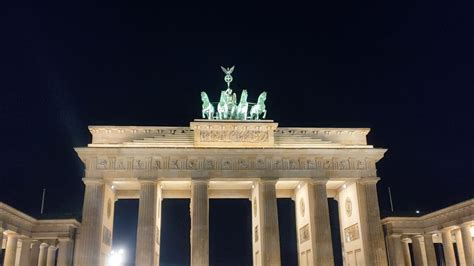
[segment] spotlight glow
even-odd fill
[[[109,255],[107,266],[122,266],[125,261],[125,253],[123,249],[118,250],[120,251],[114,251],[113,249]]]
[[[415,211],[417,215],[418,214],[421,212],[418,210]]]

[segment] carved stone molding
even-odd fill
[[[190,127],[194,132],[194,145],[197,147],[271,147],[274,143],[274,132],[277,127],[278,123],[268,122],[231,122],[233,123],[218,121],[200,121],[198,122],[192,122]]]
[[[221,157],[211,157],[197,156],[181,157],[169,156],[129,157],[113,157],[101,156],[92,159],[92,164],[88,170],[152,170],[252,170],[314,170],[318,169],[327,170],[370,170],[375,169],[375,160],[371,158],[347,158],[325,157]]]

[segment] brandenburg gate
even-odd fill
[[[328,205],[328,198],[336,198],[339,206],[340,235],[344,260],[347,265],[387,266],[387,258],[379,210],[376,185],[377,181],[376,164],[384,155],[385,149],[375,148],[367,143],[368,128],[286,128],[271,120],[265,120],[266,111],[264,103],[267,94],[263,92],[256,103],[247,102],[247,91],[243,91],[238,105],[230,86],[232,68],[222,68],[226,73],[227,90],[221,92],[221,98],[215,109],[204,91],[201,95],[203,103],[203,118],[192,121],[189,126],[177,127],[156,126],[91,126],[92,142],[87,147],[75,148],[85,166],[85,192],[82,223],[77,250],[77,265],[89,266],[104,265],[111,250],[113,234],[114,201],[122,199],[139,199],[139,211],[136,250],[136,266],[158,265],[160,255],[161,199],[176,198],[190,198],[191,234],[191,265],[209,265],[209,198],[241,198],[251,200],[252,230],[252,253],[254,265],[280,265],[279,225],[277,211],[277,198],[291,198],[295,202],[298,260],[300,265],[333,265],[333,254]]]

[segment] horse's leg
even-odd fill
[[[267,112],[265,109],[263,112],[263,117],[261,118],[265,119],[266,118],[266,114]]]

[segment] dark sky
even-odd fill
[[[200,114],[200,91],[205,89],[213,100],[225,86],[220,66],[236,65],[233,87],[237,92],[244,88],[249,90],[251,101],[263,90],[268,91],[267,108],[269,117],[284,126],[333,127],[370,127],[369,142],[377,147],[389,148],[385,158],[378,163],[380,207],[383,213],[390,211],[386,187],[391,186],[396,211],[413,213],[416,208],[424,213],[472,198],[474,194],[473,109],[473,35],[472,4],[467,1],[374,1],[344,1],[315,1],[307,6],[291,2],[247,5],[236,1],[205,5],[201,2],[191,5],[181,2],[176,6],[165,6],[160,0],[151,6],[134,6],[130,3],[116,1],[113,5],[85,4],[66,6],[39,1],[37,6],[11,6],[1,10],[0,109],[2,147],[0,157],[4,170],[0,172],[0,200],[38,217],[42,188],[47,188],[46,215],[54,216],[63,213],[80,214],[83,194],[82,165],[72,149],[90,143],[87,125],[186,125]],[[187,216],[187,202],[169,201],[164,212],[183,217]],[[215,229],[212,234],[211,252],[219,253],[215,243],[226,243],[226,235]],[[123,239],[137,219],[128,221],[123,220],[116,227]],[[124,202],[121,219],[136,211],[136,202]],[[229,215],[237,213],[246,214],[248,202],[241,201]],[[186,229],[186,220],[181,227],[165,219],[170,232]],[[171,253],[163,250],[171,263],[184,263]],[[211,204],[211,211],[226,214],[218,202]],[[282,202],[282,211],[291,214],[292,203]],[[188,242],[186,234],[178,242]],[[239,262],[247,264],[248,256]],[[215,217],[216,224],[225,222]],[[239,243],[248,243],[244,236]]]

